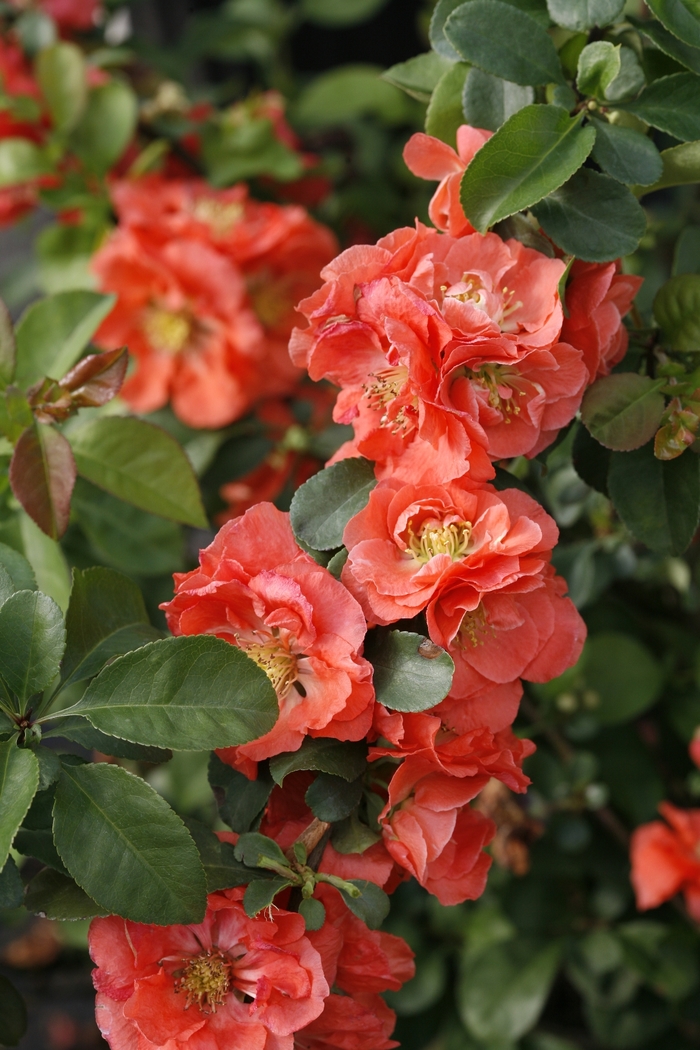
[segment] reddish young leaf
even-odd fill
[[[17,442],[10,465],[9,475],[13,493],[30,516],[43,531],[53,539],[58,539],[66,530],[69,518],[71,496],[76,477],[76,466],[70,446],[64,436],[53,427],[36,423],[24,431]]]
[[[124,380],[128,363],[128,353],[126,347],[115,350],[89,355],[77,363],[60,381],[59,386],[72,394],[72,407],[95,407],[103,405],[113,398],[119,392]]]

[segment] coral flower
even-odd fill
[[[464,171],[476,153],[494,132],[463,125],[456,130],[457,151],[439,139],[422,133],[415,133],[405,146],[403,156],[408,169],[418,177],[429,180],[440,180],[440,184],[430,202],[429,211],[430,218],[436,227],[456,237],[473,232],[473,228],[464,214],[460,199],[460,183]]]
[[[59,27],[64,30],[86,30],[94,27],[99,8],[98,0],[39,0],[38,6],[57,22]],[[12,1],[20,6],[16,0]]]
[[[444,635],[443,619],[455,617],[453,636],[467,613],[477,614],[484,595],[511,587],[519,580],[523,590],[528,586],[528,579],[542,572],[559,535],[555,523],[534,500],[514,488],[498,493],[489,486],[471,486],[464,479],[445,485],[409,485],[390,480],[380,482],[371,493],[367,506],[348,523],[343,538],[349,554],[341,579],[361,603],[370,623],[386,624],[412,617],[428,606],[428,623],[437,623]],[[457,591],[459,607],[449,595]],[[448,594],[443,610],[442,595]]]
[[[163,245],[147,243],[129,228],[117,229],[92,260],[103,291],[116,293],[118,301],[95,335],[95,343],[106,350],[128,345],[137,362],[136,372],[125,383],[120,394],[138,412],[149,412],[163,406],[170,399],[177,415],[192,427],[222,427],[244,413],[258,393],[257,362],[263,354],[262,331],[252,311],[246,306],[244,281],[229,261],[202,242],[179,239]]]
[[[627,349],[628,334],[622,320],[630,309],[634,298],[643,282],[642,278],[620,273],[619,262],[602,263],[589,263],[577,260],[573,263],[566,289],[566,301],[568,316],[564,319],[561,338],[581,351],[591,382],[599,375],[608,375],[613,366],[621,361]]]
[[[241,756],[254,761],[299,748],[306,734],[349,740],[363,739],[371,724],[374,695],[371,665],[360,656],[367,627],[361,609],[343,585],[297,546],[287,516],[270,504],[258,504],[241,517],[224,525],[211,545],[200,553],[200,567],[186,574],[175,574],[175,597],[163,606],[170,629],[175,635],[213,634],[243,649],[267,674],[276,691],[281,714],[274,728],[260,739],[236,749]]]
[[[659,810],[668,823],[656,821],[637,827],[632,836],[630,855],[632,868],[631,879],[635,891],[638,909],[645,910],[656,907],[673,897],[677,892],[682,892],[689,912],[696,922],[700,922],[700,809],[682,810],[666,802],[659,805]]]
[[[392,1050],[400,1045],[390,1038],[396,1019],[394,1013],[379,995],[365,994],[353,997],[332,993],[325,1001],[324,1010],[320,1017],[296,1034],[294,1046],[300,1050]]]
[[[200,925],[160,927],[134,923],[115,916],[95,919],[90,927],[89,946],[96,968],[92,974],[97,993],[97,1025],[113,1050],[208,1050],[212,1047],[234,1046],[240,1050],[293,1050],[293,1033],[320,1015],[329,991],[320,954],[305,935],[304,920],[297,914],[275,908],[274,918],[248,919],[241,904],[242,890],[210,895],[206,917]]]

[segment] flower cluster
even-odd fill
[[[317,285],[321,267],[334,255],[335,243],[331,232],[311,219],[301,206],[261,203],[250,198],[243,184],[220,192],[199,181],[152,176],[114,182],[111,197],[120,223],[92,261],[102,290],[117,294],[116,306],[100,327],[95,340],[104,350],[127,344],[138,365],[122,389],[122,396],[138,412],[153,411],[170,401],[176,414],[191,427],[223,427],[242,415],[260,398],[288,394],[301,374],[289,361],[287,344],[295,319],[295,303]]]

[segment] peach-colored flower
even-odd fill
[[[200,567],[186,574],[175,574],[176,596],[162,606],[173,634],[213,634],[243,649],[268,675],[276,691],[281,712],[274,728],[262,738],[237,748],[239,754],[254,761],[299,748],[306,734],[349,740],[363,739],[371,724],[374,696],[371,665],[360,656],[367,627],[361,609],[343,585],[296,545],[288,517],[270,504],[258,504],[236,519],[224,525],[211,545],[200,553]]]
[[[561,338],[581,350],[591,383],[598,375],[607,375],[624,356],[628,345],[628,334],[622,320],[630,309],[634,298],[643,282],[643,278],[621,273],[619,262],[591,263],[576,260],[572,266],[566,290],[567,317],[563,321]]]
[[[667,822],[655,821],[640,826],[633,832],[630,853],[632,869],[631,877],[639,910],[645,910],[656,907],[673,897],[677,892],[682,892],[689,912],[696,922],[700,922],[700,809],[682,810],[665,801],[658,808]]]
[[[437,228],[457,237],[474,231],[464,213],[460,199],[460,186],[462,175],[476,153],[494,132],[463,125],[457,129],[457,151],[439,139],[422,133],[416,133],[409,140],[404,149],[404,159],[407,166],[416,176],[429,180],[440,180],[440,184],[430,202],[429,213],[431,220]]]

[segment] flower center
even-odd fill
[[[483,604],[481,602],[476,610],[465,613],[459,628],[459,637],[463,648],[468,640],[473,648],[484,644],[484,635],[489,633],[495,637],[495,630],[488,620]]]
[[[522,301],[513,301],[514,291],[505,286],[501,289],[500,302],[498,291],[488,292],[478,275],[470,273],[465,273],[460,281],[450,287],[442,286],[443,296],[455,299],[463,303],[470,303],[476,308],[487,314],[500,326],[501,330],[506,332],[518,329],[518,324],[508,320],[510,315],[522,307]]]
[[[487,391],[489,405],[504,415],[506,424],[511,422],[510,416],[516,416],[520,414],[520,407],[515,401],[516,392],[519,397],[525,397],[525,390],[516,391],[516,387],[521,377],[514,372],[496,364],[487,364],[476,370],[464,368],[464,372],[467,377]]]
[[[231,963],[219,950],[203,952],[187,960],[182,970],[175,980],[175,993],[185,992],[186,997],[185,1009],[196,1003],[202,1013],[214,1013],[224,1002],[231,983]]]
[[[453,562],[467,555],[472,529],[471,522],[462,521],[449,524],[444,524],[432,519],[427,519],[422,525],[418,533],[414,533],[411,519],[408,524],[408,543],[407,552],[411,553],[418,562],[424,564],[437,555],[448,554]]]
[[[192,209],[192,213],[195,219],[209,226],[213,233],[219,236],[225,236],[241,218],[244,213],[244,206],[239,202],[223,202],[211,197],[203,196],[196,201]]]
[[[144,324],[144,330],[146,337],[154,350],[169,353],[174,355],[182,351],[191,338],[193,326],[190,317],[183,311],[171,311],[155,307],[148,311]]]
[[[371,409],[380,413],[380,426],[385,427],[391,425],[392,433],[400,433],[404,436],[417,425],[418,398],[409,398],[405,403],[391,409],[392,405],[406,385],[408,378],[408,369],[401,365],[384,369],[369,375],[373,382],[364,384],[365,395]]]
[[[487,295],[482,283],[478,276],[474,274],[464,273],[461,281],[443,290],[446,297],[454,298],[463,303],[471,302],[476,308],[486,312],[487,310]]]
[[[284,699],[298,676],[297,656],[278,638],[273,638],[263,643],[254,642],[239,639],[239,644],[246,653],[267,675],[279,699]]]

